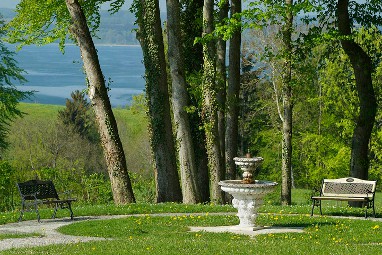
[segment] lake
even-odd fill
[[[77,90],[81,91],[86,89],[86,82],[82,67],[79,48],[74,45],[67,45],[65,48],[65,55],[60,52],[57,43],[44,46],[26,46],[14,56],[18,63],[19,67],[26,71],[25,77],[28,82],[16,88],[23,91],[30,90],[36,91],[34,96],[25,102],[33,102],[47,104],[65,105],[66,98],[71,98],[71,92]],[[109,95],[112,107],[125,106],[131,102],[132,96],[143,93],[145,84],[144,77],[144,66],[142,62],[143,57],[140,46],[105,46],[96,45],[98,52],[101,67],[106,81],[110,88]],[[12,46],[7,46],[12,50]]]

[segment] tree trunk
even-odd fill
[[[372,72],[373,68],[371,59],[365,51],[352,39],[345,39],[341,40],[342,47],[348,56],[352,65],[355,74],[356,86],[360,103],[360,109],[352,139],[352,145],[350,171],[350,176],[363,179],[368,179],[368,170],[369,166],[368,149],[370,139],[375,119],[377,108],[377,104],[372,81]],[[351,36],[351,23],[348,12],[349,2],[348,0],[339,0],[337,5],[338,25],[340,35]]]
[[[182,201],[182,197],[176,163],[174,140],[172,132],[172,125],[170,109],[168,85],[162,32],[158,0],[137,0],[138,9],[137,18],[139,29],[137,33],[137,37],[142,47],[145,68],[146,88],[146,95],[148,103],[148,113],[150,121],[151,141],[151,145],[154,155],[156,167],[157,202],[167,202],[171,201],[178,202]]]
[[[282,29],[284,49],[286,57],[282,77],[283,89],[282,87],[283,103],[282,137],[282,178],[281,199],[282,205],[291,205],[292,167],[291,161],[292,157],[292,90],[291,86],[292,74],[292,40],[293,18],[292,8],[293,4],[293,0],[285,0],[286,8],[286,16],[285,23]]]
[[[222,163],[219,140],[218,129],[217,109],[216,88],[215,77],[216,79],[215,58],[216,51],[215,46],[215,41],[211,39],[203,44],[204,71],[202,84],[203,92],[203,109],[204,125],[206,136],[206,146],[208,157],[208,161],[210,176],[210,187],[211,201],[218,203],[223,203],[223,194],[218,184],[219,181],[222,180]],[[203,35],[212,33],[213,29],[213,14],[214,0],[205,0],[203,10]]]
[[[220,147],[221,157],[223,160],[225,157],[225,125],[226,127],[225,118],[226,92],[226,84],[227,80],[226,75],[226,41],[221,38],[217,38],[217,53],[216,66],[217,70],[216,74],[217,76],[216,80],[217,88],[217,93],[218,113],[217,111],[218,119],[218,130]],[[219,15],[219,22],[223,22],[228,17],[229,5],[229,0],[224,0],[220,2]],[[222,177],[223,179],[225,176],[225,165],[223,161],[222,170],[224,174]]]
[[[202,37],[203,28],[201,25],[203,5],[204,1],[202,0],[185,1],[181,1],[182,6],[181,17],[182,43],[185,62],[184,62],[186,74],[192,76],[199,76],[203,67],[203,45],[194,43],[196,37]],[[202,202],[206,202],[210,201],[209,179],[208,166],[208,159],[205,144],[205,132],[199,128],[203,125],[201,113],[198,102],[198,98],[191,93],[190,94],[190,105],[195,107],[196,111],[189,113],[189,117],[194,149],[195,151],[196,165],[198,173],[197,178],[202,198]]]
[[[194,0],[190,1],[186,0],[180,0],[181,5],[181,21],[182,44],[184,48],[185,69],[186,73],[190,73],[193,74],[200,71],[203,66],[203,52],[201,44],[195,44],[195,37],[201,37],[203,29],[201,25],[202,13],[203,6],[204,0]]]
[[[202,200],[198,184],[198,180],[194,149],[188,113],[186,111],[186,107],[189,106],[189,96],[187,90],[184,67],[184,60],[183,51],[181,43],[180,20],[180,11],[179,0],[167,0],[167,23],[168,45],[168,57],[170,65],[172,84],[172,103],[175,126],[177,137],[178,149],[183,197],[183,203],[202,203]]]
[[[94,110],[106,161],[112,189],[115,204],[123,204],[135,202],[135,199],[127,169],[125,156],[119,136],[116,122],[112,110],[108,96],[104,78],[99,62],[97,52],[88,28],[86,18],[77,0],[66,0],[66,4],[73,23],[70,29],[71,33],[75,38],[80,48],[88,83],[88,95],[91,101],[92,106]]]
[[[240,79],[240,75],[241,53],[241,30],[235,31],[235,32],[230,40],[229,51],[229,67],[228,78],[227,101],[226,131],[226,153],[225,158],[227,170],[227,179],[237,179],[237,173],[236,166],[233,160],[234,157],[238,156],[238,128],[239,106]],[[231,18],[235,14],[241,12],[241,0],[231,0]]]

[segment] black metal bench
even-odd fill
[[[365,207],[365,218],[367,218],[367,210],[372,207],[373,211],[373,217],[375,217],[375,210],[374,201],[376,186],[376,181],[371,181],[359,179],[351,177],[335,179],[324,179],[322,182],[320,194],[319,196],[312,196],[311,198],[313,203],[312,207],[311,216],[313,216],[314,208],[317,206],[320,210],[320,214],[322,215],[321,201],[324,200],[351,201],[358,202],[362,202]]]
[[[54,210],[52,218],[55,218],[58,209],[68,209],[70,212],[70,217],[73,221],[73,212],[71,206],[72,201],[73,202],[77,200],[72,198],[68,199],[60,199],[53,183],[51,180],[46,181],[38,180],[31,180],[21,183],[16,183],[21,197],[21,210],[20,214],[19,221],[22,221],[23,213],[29,208],[34,208],[37,215],[38,222],[40,222],[40,215],[38,210],[38,206],[42,204],[54,205]]]

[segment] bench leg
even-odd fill
[[[312,199],[312,203],[311,216],[313,216],[314,212],[315,202],[316,201]]]
[[[25,204],[23,202],[22,204],[20,214],[18,221],[21,222],[22,220],[25,208]]]
[[[321,216],[322,215],[321,202],[321,200],[312,199],[313,203],[312,204],[311,216],[313,216],[314,212],[314,209],[316,206],[319,207],[320,211]]]
[[[365,218],[369,217],[368,216],[367,211],[370,207],[373,211],[373,216],[375,219],[375,209],[374,200],[369,200],[366,202],[365,211]]]
[[[27,206],[23,201],[21,208],[20,215],[18,221],[21,222],[25,211],[28,208],[26,207],[31,208],[31,206],[29,205]],[[33,204],[33,206],[35,210],[38,222],[42,222],[40,220],[40,216],[38,208],[38,204],[36,200]]]
[[[367,208],[372,208],[373,212],[373,217],[375,218],[376,217],[375,214],[375,209],[374,200],[370,200],[372,201],[368,201]]]
[[[37,217],[38,222],[40,222],[40,214],[39,213],[37,201],[35,201],[34,204],[35,210]]]
[[[57,216],[56,215],[58,209],[58,205],[59,204],[55,203],[55,206],[53,214],[51,218],[53,219]]]
[[[70,211],[70,217],[72,221],[74,219],[74,215],[71,207],[71,202],[69,201],[65,201],[67,202],[60,203],[56,203],[55,206],[54,212],[52,216],[53,220],[56,216],[57,211],[59,208],[59,207],[63,209],[66,208]],[[66,203],[67,205],[67,207],[63,206],[63,203]]]
[[[74,218],[73,212],[71,206],[71,202],[67,202],[68,208],[70,212],[70,217],[72,221]]]

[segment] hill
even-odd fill
[[[55,147],[54,144],[62,146],[67,143],[71,143],[69,151],[58,150],[56,155],[59,159],[56,164],[56,168],[64,168],[68,165],[66,156],[71,153],[78,162],[82,154],[86,149],[85,144],[80,141],[73,141],[74,137],[60,136],[60,132],[63,131],[62,126],[57,126],[58,111],[62,110],[66,106],[49,105],[30,103],[20,103],[18,108],[25,113],[24,117],[16,119],[10,126],[8,140],[10,145],[3,159],[15,163],[19,169],[30,169],[34,167],[41,169],[36,164],[45,167],[52,167],[51,162],[47,159],[51,158],[52,151]],[[152,167],[149,138],[148,129],[148,123],[144,109],[132,107],[128,109],[124,108],[114,108],[113,110],[118,126],[119,135],[123,145],[128,166],[133,172],[138,172],[144,176],[148,176],[152,174]],[[103,161],[101,154],[97,160],[98,161]],[[36,165],[31,166],[32,159]],[[100,171],[98,168],[93,171]],[[101,162],[96,163],[101,166]],[[96,153],[96,150],[91,153]],[[71,166],[75,168],[78,166]]]

